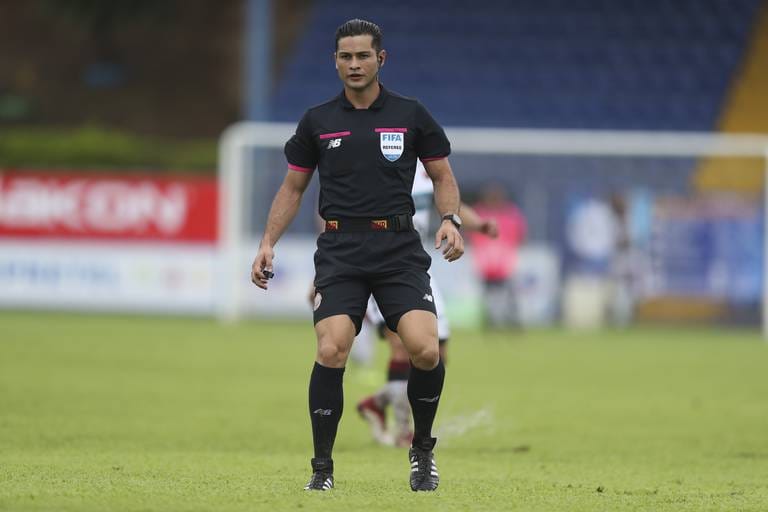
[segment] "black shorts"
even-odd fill
[[[424,250],[418,233],[414,230],[398,232],[364,232],[342,233],[325,232],[319,236],[315,256],[315,285],[317,293],[314,311],[314,322],[339,314],[349,314],[359,334],[369,297],[373,294],[389,329],[397,333],[397,325],[402,315],[412,310],[425,310],[436,314],[428,272],[432,260]]]

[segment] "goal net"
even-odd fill
[[[765,182],[768,136],[695,133],[454,128],[446,129],[452,148],[451,163],[466,203],[481,203],[490,190],[500,190],[524,213],[528,235],[519,252],[516,273],[511,281],[516,319],[526,326],[559,322],[579,327],[647,321],[676,321],[733,323],[759,325],[765,314]],[[310,311],[307,296],[312,278],[317,222],[318,179],[314,177],[295,220],[276,247],[275,276],[267,294],[250,284],[249,272],[272,200],[287,170],[282,148],[295,129],[292,123],[239,123],[228,128],[221,138],[219,170],[220,216],[219,249],[222,262],[217,302],[219,317],[229,321],[249,316],[307,317]],[[465,257],[451,265],[433,257],[433,272],[443,291],[451,319],[460,326],[480,323],[486,310],[484,284],[477,271],[471,245]]]

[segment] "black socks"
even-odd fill
[[[344,368],[331,368],[323,366],[316,362],[311,375],[309,387],[309,410],[312,426],[315,458],[322,459],[330,459],[337,432],[337,427],[342,415],[343,407],[343,380]]]
[[[443,386],[445,369],[441,359],[433,370],[422,370],[412,366],[407,391],[412,410],[414,422],[414,433],[413,446],[431,450],[434,445],[434,440],[431,436],[431,431]]]
[[[309,411],[312,425],[315,459],[331,459],[338,426],[343,410],[343,380],[344,368],[331,368],[315,363],[310,379],[309,390]],[[414,435],[413,446],[431,450],[436,441],[430,435],[442,391],[445,374],[445,368],[441,359],[433,370],[422,370],[412,366],[408,382],[407,393],[412,410],[415,430]]]

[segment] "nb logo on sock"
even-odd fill
[[[440,395],[437,395],[437,396],[430,398],[419,398],[416,400],[420,401],[432,403],[437,401],[439,399]]]
[[[323,409],[319,408],[315,410],[314,409],[313,414],[317,414],[323,416],[329,416],[333,413],[332,409]]]

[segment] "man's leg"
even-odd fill
[[[396,438],[396,444],[400,446],[410,446],[414,436],[410,426],[411,406],[409,402],[406,386],[401,381],[391,387],[391,399],[392,405],[399,428],[399,433]],[[439,342],[439,352],[441,364],[445,364],[445,344],[450,334],[450,327],[445,316],[445,304],[439,287],[430,273],[430,281],[437,319],[437,335]],[[386,328],[386,335],[392,349],[391,362],[398,364],[406,363],[410,367],[410,357],[399,336]],[[403,377],[407,381],[409,376],[407,372]]]
[[[390,358],[388,366],[386,384],[371,396],[365,398],[358,403],[357,409],[361,416],[369,423],[374,440],[382,444],[402,447],[411,445],[413,434],[411,427],[411,409],[407,394],[407,384],[410,372],[410,363],[409,356],[397,334],[387,328],[381,319],[380,331],[390,346]],[[395,426],[394,433],[388,432],[386,421],[386,408],[388,404],[392,406]]]
[[[415,491],[431,491],[437,489],[439,478],[432,451],[436,442],[432,436],[431,431],[442,391],[445,373],[445,369],[439,355],[436,317],[433,312],[421,310],[411,310],[403,315],[398,322],[398,333],[411,359],[412,367],[408,384],[408,396],[412,410],[414,422],[414,437],[409,455],[411,463],[411,488]]]
[[[418,310],[412,310],[402,316],[398,324],[398,333],[404,345],[410,356],[412,367],[408,385],[408,394],[413,412],[414,422],[414,436],[413,445],[431,448],[432,440],[431,431],[443,386],[445,370],[439,355],[439,349],[436,318],[434,314],[428,311]]]
[[[315,326],[317,341],[317,351],[316,360],[311,374],[309,388],[309,410],[313,434],[314,456],[312,460],[313,476],[305,488],[309,490],[326,490],[333,487],[333,468],[332,453],[338,426],[343,410],[343,377],[346,361],[355,336],[356,327],[348,315],[336,315],[320,320]]]
[[[437,440],[430,435],[443,385],[444,368],[440,360],[439,353],[436,311],[429,276],[426,271],[429,265],[422,269],[413,268],[381,276],[372,283],[371,289],[389,328],[397,333],[409,355],[411,364],[407,393],[413,414],[414,426],[414,437],[409,454],[411,467],[410,480],[411,489],[415,491],[431,491],[437,488],[439,481],[432,450]],[[429,261],[418,240],[419,247],[414,252],[414,261],[420,251]]]
[[[412,436],[410,425],[410,407],[407,397],[406,389],[410,366],[409,355],[405,350],[398,336],[386,327],[386,323],[374,298],[370,297],[365,316],[367,322],[373,325],[383,339],[388,342],[390,350],[390,359],[388,367],[386,384],[373,394],[361,400],[357,405],[357,409],[362,418],[368,422],[374,440],[382,444],[389,445],[396,444],[401,446],[406,437],[408,447]],[[395,419],[396,431],[394,436],[388,430],[386,410],[388,405],[392,405]]]
[[[394,442],[395,446],[402,447],[410,446],[413,438],[413,432],[411,428],[411,411],[407,391],[408,382],[410,375],[410,366],[409,355],[398,335],[385,327],[385,335],[390,346],[390,358],[387,377],[388,381],[385,387],[388,400],[392,407],[395,425]]]
[[[389,382],[370,395],[365,397],[358,402],[356,408],[360,416],[369,426],[373,440],[380,444],[387,446],[391,446],[394,442],[392,435],[389,431],[386,410],[390,402],[388,387]]]
[[[411,407],[408,400],[407,390],[403,385],[398,388],[391,388],[392,400],[392,407],[395,412],[395,420],[398,420],[398,410],[400,410],[400,416],[401,420],[396,423],[400,426],[400,432],[396,438],[396,445],[401,446],[410,446],[413,439],[413,432],[410,427]],[[439,287],[430,272],[432,295],[437,315],[437,335],[439,344],[440,360],[443,366],[446,362],[445,355],[447,342],[451,332],[445,313],[445,303]],[[392,348],[392,361],[404,362],[410,367],[409,355],[398,335],[386,328],[386,334]],[[408,374],[403,377],[407,382]],[[399,402],[401,407],[396,406]]]

